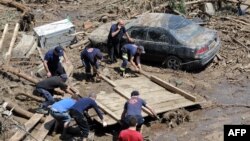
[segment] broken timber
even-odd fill
[[[0,41],[0,50],[1,50],[5,37],[5,36],[8,31],[8,24],[6,24],[4,28],[4,29],[1,40]]]
[[[12,50],[14,46],[14,44],[16,40],[18,34],[19,28],[19,23],[16,23],[16,24],[13,35],[11,41],[8,52],[4,55],[6,55],[5,58],[6,62],[5,60],[5,64],[9,64],[10,58],[11,58]]]
[[[19,141],[23,139],[27,132],[28,134],[29,132],[40,120],[43,116],[42,114],[34,114],[24,125],[24,129],[19,130],[8,140],[13,141]]]
[[[55,123],[55,119],[50,115],[46,117],[45,121],[34,135],[34,138],[35,136],[36,140],[33,141],[44,141],[44,140],[47,135],[49,131]]]
[[[157,77],[149,75],[144,72],[141,73],[145,75],[138,75],[138,77],[131,78],[127,78],[113,81],[109,79],[104,75],[100,75],[101,78],[113,87],[113,92],[108,93],[104,92],[99,93],[96,100],[98,105],[102,109],[105,114],[105,121],[110,125],[115,124],[120,121],[120,117],[123,111],[124,105],[130,98],[132,90],[138,90],[140,93],[140,97],[146,101],[150,107],[152,107],[157,114],[193,105],[199,104],[194,96],[178,88],[173,86]],[[152,114],[149,110],[143,107],[142,112],[142,116],[145,117]],[[100,122],[100,120],[96,114],[91,112],[90,115],[96,120]]]

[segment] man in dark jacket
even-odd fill
[[[102,120],[103,126],[107,126],[107,124],[104,120],[103,115],[99,109],[97,103],[95,102],[96,98],[97,97],[95,93],[91,93],[88,98],[82,98],[75,103],[70,109],[70,116],[75,119],[76,122],[81,130],[81,136],[83,137],[83,141],[86,141],[89,133],[89,127],[87,119],[85,115],[84,116],[84,112],[91,108],[95,108],[94,109],[101,120]]]
[[[119,20],[117,24],[113,24],[110,29],[110,31],[108,37],[108,43],[109,55],[111,63],[113,63],[117,61],[116,59],[121,57],[120,48],[121,50],[120,46],[122,38],[124,35],[124,33],[127,37],[129,41],[130,42],[134,41],[133,40],[129,35],[126,30],[125,27],[125,22],[123,20]]]
[[[145,53],[144,47],[143,46],[139,46],[135,44],[126,44],[122,47],[121,52],[122,50],[122,57],[123,61],[120,68],[121,71],[123,76],[125,76],[126,66],[127,68],[128,61],[131,63],[135,70],[139,72],[141,69],[140,56]]]
[[[49,50],[45,55],[43,65],[44,63],[44,67],[47,73],[47,77],[55,76],[58,75],[65,74],[65,70],[62,65],[60,61],[60,58],[62,55],[67,63],[67,58],[65,53],[62,47],[60,46],[58,46],[53,49]]]
[[[94,77],[98,77],[98,74],[99,64],[98,60],[102,60],[103,56],[100,50],[96,48],[85,48],[81,53],[81,58],[82,62],[85,67],[85,69],[87,80],[88,81]],[[93,74],[92,76],[91,69],[91,65],[93,69]]]
[[[45,98],[45,101],[43,102],[40,110],[43,112],[45,112],[42,110],[47,110],[49,105],[52,105],[55,101],[53,97],[54,90],[55,88],[59,88],[72,95],[74,94],[68,85],[65,84],[65,83],[67,79],[67,75],[65,74],[63,74],[59,76],[55,76],[47,78],[41,81],[36,84],[36,90],[41,96]]]

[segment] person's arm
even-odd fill
[[[141,69],[140,56],[138,56],[140,55],[136,56],[136,62],[139,69],[140,71]]]
[[[146,104],[145,107],[150,111],[152,115],[158,119],[158,117],[154,110],[149,106]]]
[[[128,38],[129,42],[134,42],[133,37],[132,39],[126,31],[125,33],[126,37]]]
[[[134,60],[134,56],[131,56],[130,61],[130,62],[135,69],[137,71],[138,71],[138,67],[137,66],[133,60]]]
[[[127,101],[124,105],[124,109],[121,115],[121,119],[124,119],[127,112]]]
[[[107,124],[104,119],[103,115],[99,109],[95,101],[92,105],[95,110],[97,114],[101,120],[104,127],[108,125]]]

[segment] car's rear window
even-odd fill
[[[202,32],[203,30],[200,26],[194,23],[190,22],[189,21],[187,25],[186,23],[184,27],[184,24],[180,24],[182,25],[178,28],[178,27],[172,30],[169,31],[174,35],[172,36],[175,36],[178,41],[185,44],[186,43],[190,42],[188,41],[190,40],[194,37]]]

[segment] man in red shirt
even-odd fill
[[[129,128],[121,131],[119,135],[119,141],[143,141],[142,134],[140,132],[136,131],[137,119],[133,116],[132,115],[129,121]]]

